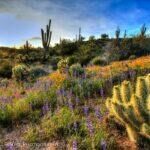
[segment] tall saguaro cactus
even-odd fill
[[[43,30],[45,29],[41,29],[41,32],[42,42],[45,52],[45,56],[46,54],[46,53],[48,50],[50,46],[51,39],[52,35],[51,26],[51,20],[49,20],[49,23],[46,27],[46,31]]]
[[[135,89],[135,91],[134,93],[133,87],[129,81],[125,81],[120,85],[122,86],[114,86],[113,90],[113,94],[112,98],[108,98],[106,102],[106,105],[107,107],[110,111],[110,115],[114,116],[115,118],[125,126],[129,137],[131,141],[137,142],[138,139],[141,134],[143,136],[150,140],[150,74],[144,77],[138,77]]]

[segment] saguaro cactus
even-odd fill
[[[43,30],[45,29],[41,29],[41,33],[43,48],[44,46],[45,53],[45,55],[48,50],[50,46],[51,39],[52,35],[51,26],[51,20],[49,20],[49,23],[46,27],[46,31]]]
[[[129,137],[131,141],[137,142],[138,139],[140,135],[141,135],[149,139],[150,140],[150,92],[150,74],[146,75],[148,76],[140,77],[138,77],[135,89],[133,87],[129,81],[124,81],[121,85],[121,86],[118,85],[113,87],[113,94],[112,98],[108,98],[106,102],[106,105],[107,107],[110,111],[110,115],[114,116],[117,120],[125,126]]]

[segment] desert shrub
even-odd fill
[[[108,63],[106,61],[99,56],[98,56],[94,58],[93,58],[90,63],[90,64],[95,65],[106,65]]]
[[[2,79],[0,82],[0,86],[5,87],[7,87],[9,83],[9,80],[6,78]]]
[[[61,59],[58,63],[57,65],[58,69],[60,72],[61,73],[66,73],[68,70],[68,60],[66,59]]]
[[[4,106],[0,106],[1,107],[0,112],[0,125],[6,126],[11,125],[12,121],[12,117],[13,113],[12,107],[10,105],[6,105]]]
[[[47,105],[50,105],[52,113],[54,110],[55,110],[57,102],[57,97],[56,92],[54,88],[50,88],[52,89],[48,89],[50,90],[46,92],[39,91],[41,92],[37,92],[31,93],[27,96],[26,100],[28,103],[29,104],[30,104],[33,110],[40,109],[41,109],[44,104],[47,103],[49,104]]]
[[[53,114],[54,110],[55,111],[57,104],[57,97],[56,90],[51,88],[49,91],[45,92],[39,91],[41,92],[33,92],[27,95],[24,99],[20,99],[15,101],[11,105],[9,104],[5,106],[1,106],[0,104],[1,109],[0,110],[0,125],[3,124],[8,126],[11,122],[16,121],[21,121],[24,119],[28,119],[33,122],[35,122],[39,120],[39,117],[41,117],[43,105],[44,107],[46,103]],[[44,113],[43,115],[45,115]]]
[[[28,69],[26,65],[20,64],[15,66],[12,68],[13,75],[12,75],[14,79],[15,77],[16,81],[22,81],[27,80],[28,74]]]
[[[34,137],[34,136],[36,132],[37,137],[33,140],[37,141],[37,139],[40,139],[40,141],[47,140],[58,137],[60,138],[62,137],[64,138],[69,135],[69,131],[72,130],[67,127],[72,124],[73,124],[74,121],[78,119],[78,116],[71,113],[73,112],[69,109],[70,108],[65,107],[64,107],[59,110],[52,116],[51,117],[48,115],[42,119],[40,126],[42,128],[38,129],[39,128],[34,129],[35,131],[35,133],[30,131],[32,131],[32,127],[25,135],[27,141],[30,142],[32,138],[30,137]],[[40,135],[41,133],[42,135],[41,137]],[[39,133],[40,130],[40,134]]]
[[[77,145],[77,149],[84,149],[88,150],[95,149],[103,149],[102,146],[101,142],[107,142],[103,139],[106,139],[107,135],[107,134],[103,127],[101,127],[103,126],[99,127],[94,124],[95,123],[91,124],[90,128],[92,129],[93,127],[93,133],[88,133],[90,132],[88,126],[87,128],[87,124],[86,119],[81,119],[78,126],[78,131],[77,131],[73,134],[72,135],[72,136],[67,139],[68,145],[69,143],[70,148],[73,147],[74,143],[73,145],[74,141]],[[106,144],[107,146],[107,143]]]
[[[28,128],[25,133],[24,136],[24,140],[30,143],[34,143],[39,142],[38,138],[39,134],[37,128],[35,126],[32,126],[28,127]]]
[[[28,117],[29,119],[32,123],[36,123],[36,122],[40,121],[41,114],[41,110],[34,110],[36,111],[31,111]]]
[[[31,68],[29,73],[32,79],[35,79],[42,76],[47,75],[47,72],[43,69],[40,67],[35,67]]]
[[[75,79],[71,78],[67,80],[66,79],[63,85],[63,87],[67,90],[72,90],[73,94],[81,98],[87,97],[91,97],[96,95],[97,93],[98,95],[103,84],[103,80],[99,79],[100,80],[90,79]]]
[[[71,67],[70,65],[69,72],[71,76],[77,76],[75,77],[83,75],[85,72],[84,68],[82,68],[82,67],[78,62],[77,64],[73,64]]]
[[[135,55],[131,55],[129,58],[129,60],[137,59],[136,58],[136,56]]]
[[[136,142],[137,142],[139,138],[141,135],[147,139],[150,139],[150,127],[148,121],[149,123],[149,110],[150,86],[150,75],[145,76],[147,77],[138,77],[137,82],[135,88],[135,93],[133,90],[134,88],[129,81],[125,81],[120,85],[122,86],[114,86],[113,91],[113,95],[112,99],[108,98],[106,105],[107,107],[110,111],[110,115],[114,116],[120,123],[125,126],[130,140]]]
[[[18,100],[18,101],[14,103],[13,108],[13,118],[11,119],[16,120],[21,120],[26,117],[27,117],[30,112],[30,107],[27,101],[24,100],[26,99],[20,99],[22,100]]]
[[[51,57],[50,61],[49,59],[51,66],[52,64],[52,68],[55,70],[57,69],[57,66],[58,62],[63,58],[59,56],[54,56],[52,57]]]
[[[9,78],[12,76],[12,64],[11,66],[10,62],[4,61],[6,62],[2,62],[0,66],[0,77]]]
[[[78,62],[78,60],[76,56],[71,56],[66,58],[69,66],[70,66]]]
[[[63,56],[68,55],[70,55],[74,53],[77,49],[78,48],[76,43],[74,42],[68,41],[70,40],[63,39],[59,45],[58,44],[57,50],[59,54]]]
[[[15,58],[15,62],[18,63],[23,63],[23,55],[22,54],[18,54]]]

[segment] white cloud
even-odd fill
[[[75,35],[78,34],[78,28],[82,26],[83,35],[88,36],[91,34],[96,34],[97,36],[101,33],[105,33],[105,32],[113,34],[113,33],[118,24],[119,25],[125,24],[125,20],[126,21],[132,24],[133,20],[138,20],[139,17],[145,15],[146,13],[142,14],[143,12],[141,9],[135,8],[131,11],[122,13],[123,12],[115,12],[117,13],[117,17],[115,17],[116,14],[109,15],[104,12],[108,12],[109,8],[112,4],[116,4],[122,1],[123,0],[90,0],[71,0],[17,0],[0,0],[0,13],[9,13],[13,14],[16,18],[18,20],[29,20],[39,25],[39,31],[36,32],[39,34],[40,28],[45,26],[48,22],[48,19],[51,18],[52,20],[52,29],[53,33],[52,40],[53,43],[59,41],[60,37],[65,38],[75,38]],[[32,26],[31,29],[31,33],[33,29],[33,27]],[[93,14],[93,11],[95,11],[95,14]]]

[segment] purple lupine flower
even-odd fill
[[[70,90],[67,94],[67,98],[70,99],[72,98],[72,90]]]
[[[87,117],[88,115],[89,107],[88,106],[84,106],[83,110],[84,108],[84,113]]]
[[[136,74],[137,73],[133,70],[130,70],[129,72],[130,78],[134,79],[134,78]]]
[[[91,120],[88,118],[87,117],[86,124],[88,129],[90,133],[90,135],[93,135],[94,134],[94,130]]]
[[[104,140],[101,141],[101,146],[102,150],[106,150],[106,145],[107,147],[106,142],[105,140]]]
[[[42,108],[42,112],[44,116],[49,110],[49,107],[48,103],[45,103]]]
[[[104,98],[104,89],[102,87],[100,90],[100,94],[102,98],[103,100]]]
[[[65,96],[65,92],[64,88],[61,88],[60,91],[60,95]]]
[[[102,119],[102,114],[101,116],[100,112],[98,108],[95,108],[95,113],[96,117],[100,120]]]
[[[6,145],[6,150],[15,150],[13,143],[9,143],[7,144]]]
[[[73,110],[73,105],[71,101],[68,101],[68,103],[70,110],[74,111]]]
[[[77,141],[75,139],[73,142],[72,150],[77,150]]]

